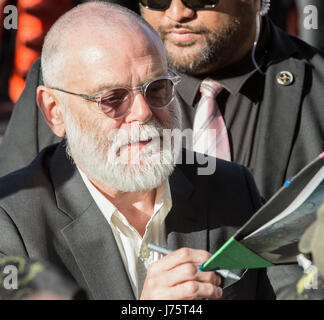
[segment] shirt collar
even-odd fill
[[[111,218],[113,214],[116,210],[116,208],[99,190],[92,184],[88,178],[78,166],[77,168],[78,170],[81,176],[81,177],[89,191],[92,197],[96,203],[100,210],[102,212],[109,223],[111,222]]]
[[[248,79],[257,71],[254,66],[251,59],[251,52],[244,59],[228,68],[210,74],[207,76],[217,81],[232,95],[237,95]],[[177,91],[184,101],[189,105],[194,106],[200,87],[201,83],[206,76],[202,77],[197,77],[186,74],[181,74],[181,81],[178,87]],[[266,65],[268,55],[267,44],[271,31],[268,19],[263,18],[262,30],[256,53],[256,59],[261,66]]]
[[[111,220],[113,214],[118,210],[96,187],[92,184],[88,178],[82,171],[78,166],[77,168],[84,182],[94,200],[105,217],[110,224]],[[167,179],[162,185],[157,188],[156,193],[154,208],[154,214],[158,212],[162,206],[166,203],[170,208],[172,205],[172,201],[170,187],[169,182]],[[160,217],[162,223],[166,216]],[[166,210],[166,214],[170,211]]]

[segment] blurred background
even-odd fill
[[[85,0],[0,0],[0,142],[9,119],[14,104],[18,99],[24,88],[25,83],[25,79],[32,64],[40,55],[42,45],[45,34],[56,19],[65,12],[79,3],[86,2]],[[321,19],[324,19],[324,0],[272,0],[271,5],[270,16],[275,23],[292,35],[297,36],[309,43],[324,51],[324,38],[321,26]],[[303,12],[306,5],[315,5],[318,10],[318,30],[306,30],[303,25],[303,21],[307,15]],[[8,8],[11,4],[18,9],[18,29],[11,29],[5,28],[4,20],[9,18]],[[118,3],[138,12],[138,5],[136,0],[110,0],[108,1]]]

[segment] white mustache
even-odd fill
[[[139,143],[141,141],[147,141],[162,137],[164,128],[158,124],[154,120],[149,123],[144,125],[136,126],[131,127],[129,130],[125,129],[117,129],[110,132],[108,139],[110,144],[109,148],[115,155],[119,149],[126,145],[135,143]]]

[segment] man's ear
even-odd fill
[[[52,90],[44,86],[38,86],[36,98],[38,107],[41,111],[46,122],[54,134],[60,137],[64,137],[65,133],[65,124],[64,120],[63,115],[62,105],[57,98],[53,93]]]

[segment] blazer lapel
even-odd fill
[[[299,113],[301,108],[306,74],[308,66],[308,62],[299,57],[294,42],[287,41],[287,38],[280,29],[274,26],[269,19],[264,19],[267,24],[272,35],[269,39],[266,52],[269,61],[265,79],[264,93],[260,118],[259,135],[260,139],[256,143],[256,148],[257,152],[253,174],[256,182],[263,196],[267,198],[275,192],[282,184],[286,178],[285,174],[287,168],[283,168],[283,164],[288,164],[292,146],[295,138],[295,131],[298,124]],[[293,78],[293,82],[286,85],[279,84],[278,79],[279,74],[285,71],[291,72]],[[270,171],[266,168],[270,162],[273,169]]]
[[[196,205],[194,194],[194,187],[192,184],[183,173],[180,167],[176,167],[170,178],[170,186],[172,197],[172,209],[166,219],[166,225],[167,241],[168,247],[175,250],[184,247],[204,249],[208,250],[207,231],[207,217],[205,209],[197,204]]]
[[[286,178],[285,175],[279,176],[279,172],[286,172],[286,170],[282,170],[282,166],[289,163],[290,149],[294,142],[295,136],[295,129],[297,125],[299,112],[301,105],[305,73],[306,67],[306,63],[291,57],[290,59],[274,65],[270,66],[267,71],[264,93],[263,106],[261,113],[260,138],[258,142],[256,159],[254,171],[254,176],[257,184],[262,191],[263,195],[267,197],[274,192],[273,187],[279,188]],[[287,86],[281,85],[277,82],[278,74],[283,71],[290,71],[294,78],[293,83]],[[265,170],[269,163],[271,163],[273,171]]]
[[[81,271],[93,299],[97,299],[120,300],[124,299],[131,300],[135,299],[130,282],[112,232],[108,223],[93,201],[88,209],[78,218],[73,220],[73,222],[64,228],[62,232],[67,244]]]
[[[60,230],[66,243],[65,245],[71,253],[74,259],[66,259],[65,264],[75,277],[81,272],[83,279],[76,279],[80,282],[85,283],[93,299],[135,299],[135,297],[116,243],[109,224],[94,202],[83,181],[76,167],[67,159],[64,146],[61,142],[52,160],[50,169],[53,182],[58,209],[64,212],[71,217],[72,221]],[[79,270],[75,270],[75,262]]]

